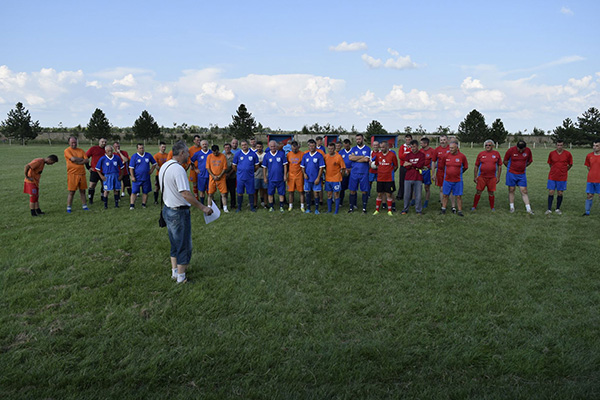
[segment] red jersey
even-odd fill
[[[532,154],[530,149],[526,147],[522,153],[519,150],[515,145],[507,150],[504,157],[504,161],[508,163],[508,172],[515,174],[524,174],[526,170],[527,164],[532,163]]]
[[[92,146],[86,153],[86,157],[91,159],[91,170],[93,171],[97,171],[95,167],[100,159],[101,158],[105,155],[105,149],[97,145],[96,146]]]
[[[124,150],[120,150],[124,157],[126,157],[128,161],[126,163],[123,159],[117,152],[113,153],[121,158],[121,160],[125,166],[124,170],[123,168],[121,174],[122,175],[129,175],[129,167],[128,169],[130,159],[129,154]]]
[[[440,159],[446,154],[450,152],[448,144],[446,147],[438,146],[434,151],[434,156],[432,161],[434,162],[438,162],[439,163]],[[439,164],[438,165],[438,171],[439,169]]]
[[[592,183],[600,183],[600,154],[596,156],[593,152],[586,155],[585,166],[590,167],[587,177],[587,182]]]
[[[486,178],[492,178],[496,177],[498,167],[502,165],[502,158],[499,152],[495,150],[487,151],[484,150],[478,154],[475,165],[479,168],[479,176]]]
[[[435,151],[433,148],[429,147],[429,148],[425,150],[426,149],[421,148],[420,151],[425,154],[426,157],[425,162],[425,167],[431,169],[432,163],[435,155]]]
[[[404,155],[404,162],[409,162],[412,164],[406,168],[405,181],[422,181],[423,179],[421,170],[425,165],[426,159],[426,155],[420,150],[415,153],[411,152]]]
[[[378,152],[374,153],[374,160],[377,167],[377,182],[392,182],[393,180],[392,174],[398,166],[397,156],[392,152],[388,150],[388,153],[384,155],[383,152]]]
[[[550,171],[548,177],[549,180],[558,181],[567,181],[569,168],[573,165],[573,161],[572,154],[568,151],[564,150],[559,154],[557,150],[553,150],[555,151],[550,152],[547,161],[550,166]]]
[[[400,159],[401,158],[402,158],[407,154],[411,152],[411,146],[405,143],[400,146],[398,151]]]
[[[380,151],[376,152],[372,151],[371,154],[371,160],[374,160],[377,154],[381,153]],[[378,172],[378,170],[370,167],[369,169],[369,173],[373,174],[377,174]]]
[[[448,153],[439,160],[439,168],[444,171],[444,181],[453,182],[460,182],[462,179],[462,173],[468,169],[468,162],[466,156],[459,151],[455,154]]]

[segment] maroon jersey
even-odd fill
[[[412,164],[406,167],[405,181],[423,181],[422,172],[422,168],[424,168],[426,160],[426,155],[420,150],[415,153],[411,152],[404,155],[404,162],[409,162]]]

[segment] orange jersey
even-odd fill
[[[189,157],[188,160],[184,163],[182,164],[183,168],[187,171],[189,166],[191,162],[191,160]],[[172,159],[173,157],[173,152],[172,150],[168,153],[167,157],[167,161]]]
[[[222,172],[227,169],[227,159],[225,155],[221,153],[217,156],[212,153],[208,155],[206,160],[207,166],[208,170],[209,168],[212,174],[218,176]]]
[[[289,179],[299,178],[303,178],[303,175],[301,165],[302,158],[304,154],[303,152],[299,151],[296,153],[290,151],[286,156],[288,163]]]
[[[40,177],[45,165],[44,158],[36,158],[28,164],[30,168],[27,175],[30,180],[24,178],[24,182],[28,183],[32,183],[32,180],[34,185],[39,186]]]
[[[70,160],[72,157],[76,157],[81,158],[85,160],[87,159],[86,155],[83,149],[77,148],[73,149],[69,147],[64,150],[64,155],[66,160],[67,168],[67,173],[77,175],[85,175],[85,166],[77,164]]]
[[[168,154],[166,153],[162,153],[158,152],[153,156],[157,164],[156,173],[158,177],[159,170],[160,168],[168,159],[167,160]]]
[[[345,169],[345,163],[343,159],[339,153],[336,153],[332,156],[327,153],[324,157],[326,167],[325,182],[341,182],[342,180],[341,169]]]

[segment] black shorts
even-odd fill
[[[130,175],[124,175],[122,178],[123,187],[131,187]]]
[[[101,180],[99,175],[98,172],[94,171],[90,171],[90,183],[96,183]]]
[[[393,181],[387,182],[379,182],[378,180],[377,185],[377,193],[390,193],[390,194],[395,190],[394,186],[395,186]]]

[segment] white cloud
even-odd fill
[[[330,51],[343,52],[349,52],[362,50],[366,50],[368,48],[367,47],[366,43],[362,42],[356,42],[348,43],[345,41],[335,46],[330,46],[329,49]]]
[[[560,11],[563,15],[567,15],[570,16],[574,15],[574,13],[570,8],[566,7],[563,6]]]
[[[469,76],[462,81],[461,88],[464,90],[481,89],[485,88],[484,87],[481,82],[477,79],[473,79],[473,78]]]
[[[419,68],[419,66],[411,60],[410,56],[400,56],[398,52],[392,49],[388,49],[388,51],[394,58],[388,58],[384,63],[381,59],[377,59],[369,55],[365,54],[361,55],[362,60],[369,66],[367,67],[374,69],[382,67],[390,69],[398,69],[398,70]]]
[[[466,104],[477,108],[482,110],[491,109],[498,109],[503,108],[503,102],[506,96],[502,91],[496,89],[492,90],[479,90],[475,92],[470,94],[466,99]]]
[[[595,88],[595,84],[593,81],[593,77],[590,75],[584,77],[580,79],[570,78],[567,83],[573,87],[580,89],[591,88]]]
[[[375,69],[376,68],[380,68],[383,64],[382,60],[380,59],[376,59],[373,57],[366,54],[363,54],[361,57],[364,62],[371,68]]]
[[[115,79],[112,83],[113,85],[117,85],[129,87],[132,87],[136,85],[136,81],[133,75],[133,74],[130,73],[119,80]]]
[[[86,81],[85,87],[93,87],[97,89],[101,89],[102,87],[102,85],[96,80],[92,81]]]

